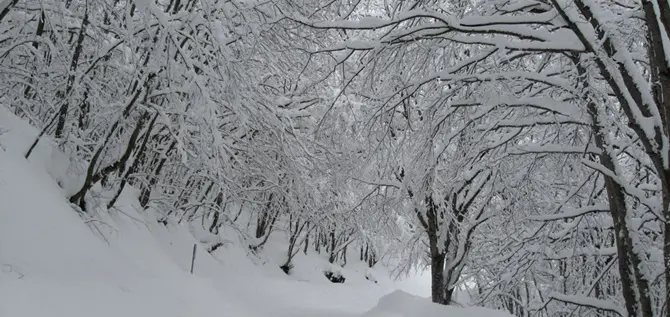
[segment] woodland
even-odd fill
[[[326,254],[330,262],[344,266],[353,253],[370,266],[387,265],[398,275],[429,266],[432,302],[449,305],[455,291],[468,292],[476,305],[506,310],[517,317],[569,316],[670,317],[670,3],[661,0],[0,0],[0,104],[41,131],[24,155],[28,160],[39,142],[53,142],[68,155],[71,177],[59,183],[76,213],[85,218],[101,210],[112,210],[123,192],[133,190],[145,212],[157,213],[159,220],[198,224],[214,237],[225,231],[239,235],[252,253],[262,249],[271,235],[285,234],[288,246],[282,270],[291,275],[293,258],[300,252]],[[208,251],[213,252],[224,244],[212,237]]]

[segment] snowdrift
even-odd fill
[[[397,290],[381,298],[376,307],[361,315],[361,317],[443,317],[447,316],[452,317],[512,317],[512,315],[501,311],[478,307],[469,307],[465,308],[440,305],[432,303],[429,299],[415,296],[400,290]]]

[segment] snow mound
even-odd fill
[[[470,307],[464,308],[452,306],[445,306],[432,303],[429,299],[415,296],[400,290],[396,290],[380,299],[376,307],[361,315],[361,317],[442,317],[446,316],[453,317],[511,317],[513,316],[505,312],[486,308],[476,307]]]

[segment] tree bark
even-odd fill
[[[625,199],[626,195],[624,189],[610,176],[603,174],[611,214],[615,233],[615,242],[617,250],[618,264],[622,290],[622,294],[624,298],[626,309],[630,317],[639,316],[652,317],[652,310],[647,283],[641,275],[637,273],[641,261],[633,251],[633,245],[630,233],[626,224],[626,218],[627,208]],[[601,153],[598,157],[601,164],[612,172],[616,171],[614,159],[610,156],[605,143],[598,110],[594,102],[588,101],[587,109],[592,121],[593,136],[597,147],[601,149]],[[578,71],[582,77],[586,74],[585,69],[577,64]],[[584,80],[584,84],[588,89],[588,82]]]
[[[665,55],[670,53],[664,51],[662,35],[663,28],[668,36],[670,36],[670,17],[670,5],[667,0],[657,1],[662,26],[659,25],[652,1],[643,1],[643,7],[647,24],[648,55],[649,55],[652,90],[654,96],[654,100],[658,107],[663,121],[663,130],[666,136],[669,137],[670,101],[670,66],[666,60]],[[664,245],[663,249],[664,257],[664,261],[665,291],[667,296],[670,296],[670,183],[670,167],[665,163],[660,169],[657,165],[657,171],[660,175],[662,186],[662,213],[665,219],[664,228]],[[665,312],[666,316],[670,316],[670,303],[666,303]]]
[[[59,116],[55,133],[55,138],[60,139],[63,135],[68,111],[70,94],[74,86],[79,58],[83,49],[83,43],[87,27],[89,22],[88,17],[88,6],[82,19],[82,25],[79,32],[74,52],[71,61],[68,78],[65,91],[62,93],[63,103],[59,110]]]

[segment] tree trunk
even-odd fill
[[[151,175],[148,184],[142,186],[142,188],[139,199],[141,207],[146,208],[150,198],[151,192],[158,180],[158,176],[161,175],[162,170],[170,154],[175,147],[177,142],[175,139],[170,144],[167,149],[163,154],[161,158],[158,162],[156,169],[149,175]]]
[[[670,66],[664,56],[670,52],[665,52],[662,39],[662,28],[667,32],[670,32],[670,5],[667,0],[656,1],[659,9],[661,24],[659,25],[653,4],[649,1],[643,1],[643,7],[647,24],[648,55],[649,55],[652,90],[655,102],[658,106],[663,122],[664,127],[663,131],[667,137],[669,133],[670,107]],[[657,171],[662,184],[662,213],[665,219],[664,230],[664,245],[663,249],[664,257],[664,263],[665,287],[666,297],[670,295],[670,183],[670,171],[668,166],[665,164],[661,166],[657,166]],[[670,317],[670,303],[666,303],[666,307],[665,315]],[[670,33],[666,34],[670,37]]]
[[[429,239],[429,252],[431,260],[431,299],[433,303],[448,305],[451,300],[451,292],[447,293],[447,287],[444,273],[446,252],[440,249],[439,240],[437,208],[431,197],[427,197],[426,200],[427,204],[426,221],[421,218],[420,219],[425,229]]]
[[[308,252],[309,242],[309,231],[306,235],[304,244],[304,248],[303,252],[306,256]]]
[[[431,255],[431,299],[433,303],[447,305],[449,302],[446,297],[444,281],[444,254],[438,255]]]
[[[120,186],[112,200],[108,203],[107,208],[110,209],[115,203],[119,197],[123,190],[126,184],[129,180],[130,176],[136,172],[143,158],[146,154],[146,149],[150,134],[153,129],[155,123],[159,113],[156,113],[153,118],[148,127],[144,137],[141,145],[131,166],[127,171],[123,177]]]
[[[70,94],[74,86],[79,58],[81,54],[86,31],[89,22],[88,19],[88,12],[87,8],[82,19],[82,24],[78,36],[74,52],[71,61],[68,78],[65,91],[61,94],[63,99],[63,103],[59,110],[59,120],[58,118],[55,134],[56,139],[60,139],[63,135],[67,114],[69,107],[69,102]]]
[[[630,317],[639,316],[652,317],[652,312],[647,283],[641,275],[635,273],[639,270],[640,260],[633,251],[633,245],[626,221],[626,215],[627,209],[624,189],[610,176],[603,174],[611,214],[615,233],[615,242],[617,250],[618,264],[622,290],[622,294],[624,298],[626,309]],[[598,157],[601,164],[612,172],[616,171],[614,159],[610,156],[605,145],[604,135],[601,126],[598,109],[593,102],[588,102],[587,109],[591,117],[594,140],[597,146],[602,152]],[[577,64],[580,75],[585,75],[587,71]],[[584,80],[584,85],[588,88],[588,82]]]

